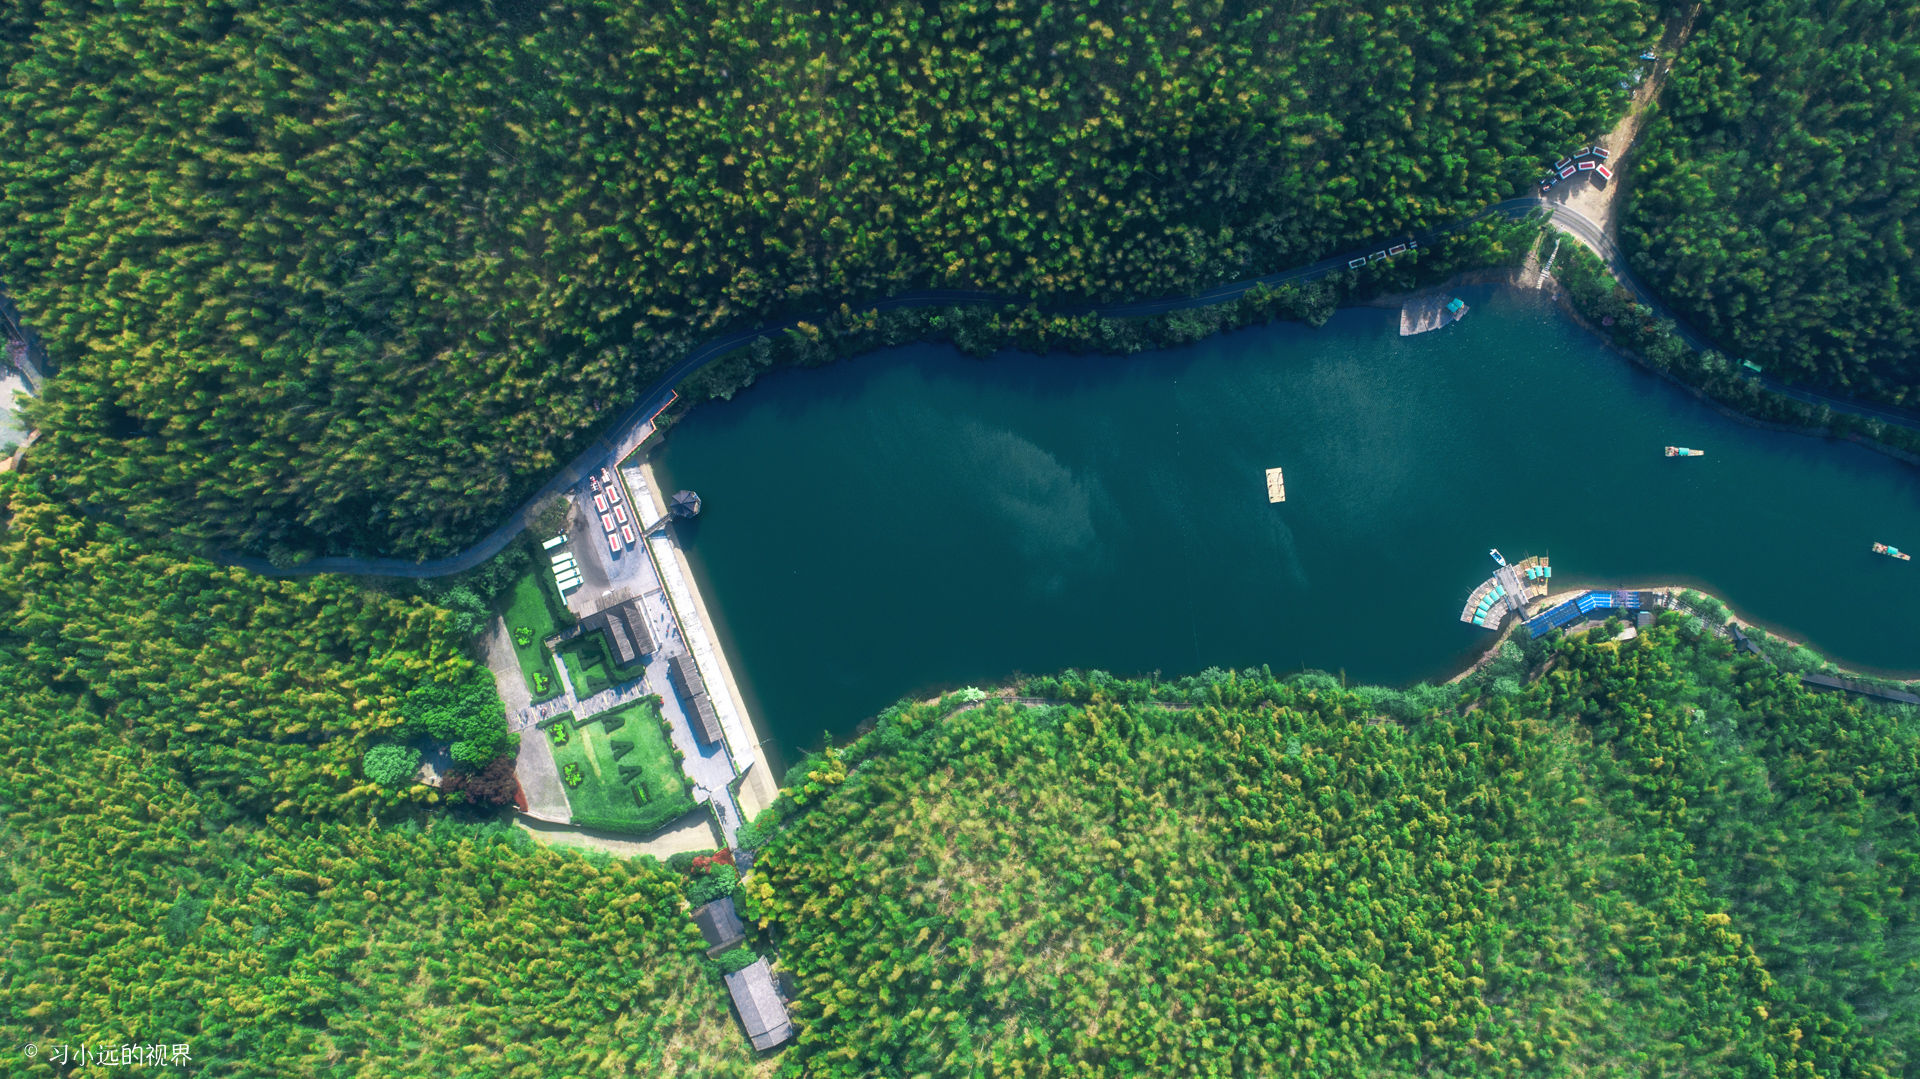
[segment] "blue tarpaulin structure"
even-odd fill
[[[1641,593],[1630,591],[1589,591],[1529,620],[1527,624],[1529,631],[1536,637],[1577,620],[1597,610],[1619,609],[1636,610],[1642,606]]]

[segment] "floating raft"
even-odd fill
[[[1265,470],[1266,485],[1270,503],[1280,503],[1286,500],[1284,477],[1282,468],[1276,467]]]
[[[1496,631],[1511,611],[1505,601],[1509,593],[1497,574],[1483,582],[1472,591],[1461,613],[1461,622]],[[1547,556],[1535,556],[1510,564],[1522,588],[1521,599],[1529,603],[1544,597],[1550,590],[1552,570]]]
[[[1439,329],[1452,324],[1463,317],[1468,309],[1464,302],[1456,297],[1449,298],[1441,294],[1428,294],[1410,299],[1403,304],[1401,315],[1401,336],[1407,336]]]

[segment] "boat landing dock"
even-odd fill
[[[1403,305],[1401,311],[1401,336],[1407,336],[1439,329],[1458,321],[1467,313],[1469,307],[1462,301],[1443,293],[1432,293],[1410,298]]]
[[[1551,569],[1547,556],[1529,558],[1504,566],[1474,589],[1463,608],[1460,621],[1491,630],[1498,630],[1509,611],[1517,617],[1524,617],[1526,605],[1548,594],[1551,578]]]

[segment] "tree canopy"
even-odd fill
[[[1638,273],[1738,359],[1751,359],[1777,374],[1856,395],[1911,405],[1920,404],[1920,286],[1912,235],[1920,228],[1920,176],[1909,148],[1920,135],[1920,17],[1910,5],[1802,0],[1707,0],[1690,43],[1677,58],[1659,110],[1633,157],[1635,162],[1620,236]]]
[[[1639,1],[1243,4],[1222,2],[1095,6],[957,1],[813,6],[767,2],[220,0],[206,4],[45,0],[12,16],[0,113],[3,277],[63,368],[36,414],[46,439],[34,456],[81,494],[152,530],[289,557],[325,548],[427,555],[481,534],[644,382],[717,328],[917,286],[989,287],[1051,300],[1174,292],[1286,266],[1477,208],[1517,189],[1544,156],[1602,129],[1623,99],[1617,85],[1650,24]]]
[[[397,745],[413,694],[472,672],[440,610],[359,590],[340,580],[269,581],[145,547],[104,524],[72,516],[15,475],[0,476],[0,765],[0,952],[0,1025],[39,1045],[188,1044],[201,1071],[239,1075],[378,1074],[548,1077],[557,1074],[742,1076],[747,1053],[730,1023],[718,977],[706,969],[678,882],[655,865],[548,852],[511,826],[405,814],[439,796],[408,779],[419,751]],[[468,803],[496,802],[513,781],[507,757],[461,782]],[[23,1062],[15,1045],[9,1074],[59,1075],[45,1057]],[[398,751],[404,772],[380,769]]]
[[[1920,732],[1912,718],[1808,692],[1672,614],[1632,642],[1571,639],[1531,686],[1507,675],[1464,693],[1345,691],[1334,679],[1215,673],[1171,686],[1045,678],[1028,690],[1081,697],[1085,704],[1032,708],[998,702],[944,716],[952,704],[895,709],[865,741],[805,763],[790,780],[788,818],[758,858],[747,899],[800,988],[788,1075],[1075,1075],[1899,1075],[1920,1042],[1920,910],[1915,802]]]

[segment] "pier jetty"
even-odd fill
[[[1403,305],[1401,311],[1401,336],[1407,336],[1439,329],[1456,322],[1468,312],[1468,306],[1461,300],[1443,293],[1430,293],[1409,298]]]
[[[1547,557],[1539,556],[1500,566],[1496,573],[1484,581],[1471,592],[1461,613],[1461,622],[1491,630],[1498,630],[1508,614],[1524,618],[1527,605],[1548,593],[1551,580],[1551,567]]]

